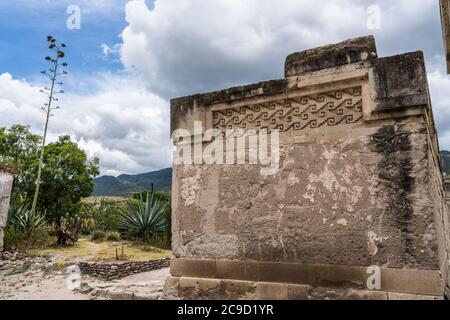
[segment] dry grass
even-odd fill
[[[47,255],[56,256],[65,261],[89,261],[93,262],[98,261],[116,261],[116,248],[121,259],[120,261],[143,261],[166,258],[171,256],[171,251],[148,246],[139,246],[129,242],[124,241],[114,242],[107,242],[95,243],[86,238],[81,238],[75,246],[59,247],[55,246],[44,249],[36,249],[29,253],[36,255]],[[122,257],[122,246],[123,248],[124,257]]]

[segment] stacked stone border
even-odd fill
[[[166,281],[164,291],[165,297],[187,300],[261,300],[265,301],[270,300],[296,300],[300,301],[313,300],[443,300],[443,296],[422,295],[383,291],[372,291],[349,288],[325,287],[317,287],[309,285],[300,285],[289,283],[247,281],[224,279],[214,279],[183,277],[174,277],[170,276]]]
[[[315,265],[288,263],[251,261],[197,259],[181,259],[173,258],[171,265],[171,276],[167,279],[165,287],[165,294],[183,299],[238,299],[261,300],[313,300],[320,299],[393,300],[414,300],[443,299],[443,280],[439,271],[435,270],[417,270],[381,268],[381,289],[376,291],[367,290],[367,282],[368,278],[367,267],[359,266]]]
[[[130,275],[166,268],[170,266],[170,257],[165,259],[155,260],[140,262],[112,263],[88,263],[82,262],[78,263],[81,273],[97,277],[108,280],[120,279]]]

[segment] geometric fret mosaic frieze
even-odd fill
[[[254,130],[257,132],[263,130],[271,131],[277,129],[281,132],[296,131],[316,129],[326,126],[330,127],[357,123],[363,119],[362,96],[362,87],[354,87],[346,89],[325,92],[312,95],[308,95],[262,103],[213,111],[213,127],[222,131],[235,129]]]

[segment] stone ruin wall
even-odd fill
[[[8,212],[10,200],[10,196],[12,187],[14,170],[10,167],[6,166],[0,164],[0,253],[3,249],[3,245],[4,233],[3,229],[7,226],[6,225],[8,217]]]
[[[262,176],[258,165],[174,165],[173,182],[173,247],[172,276],[167,283],[175,296],[201,298],[201,285],[209,287],[207,297],[231,297],[224,294],[227,281],[251,281],[253,287],[266,283],[286,286],[286,294],[274,298],[297,298],[288,294],[291,284],[308,286],[306,298],[315,296],[311,288],[326,286],[364,289],[368,266],[377,265],[382,268],[382,288],[385,292],[442,296],[448,260],[448,219],[435,129],[434,125],[423,54],[418,52],[378,59],[374,38],[366,37],[290,55],[286,61],[286,78],[282,79],[172,100],[172,130],[183,128],[192,130],[193,121],[202,121],[206,127],[222,130],[234,128],[280,130],[280,169],[276,175]]]
[[[170,261],[169,257],[164,259],[145,261],[118,263],[97,263],[79,262],[78,266],[82,274],[86,274],[108,280],[112,280],[121,279],[128,276],[136,274],[143,273],[155,270],[159,270],[170,266]]]
[[[447,64],[447,73],[450,74],[450,0],[440,0],[440,4],[441,20],[443,35],[445,53]]]

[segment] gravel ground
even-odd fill
[[[68,267],[58,272],[59,265],[56,257],[27,257],[11,256],[7,260],[0,258],[0,299],[15,300],[87,300],[106,299],[119,300],[142,299],[152,300],[163,299],[162,289],[169,272],[168,268],[130,276],[119,280],[105,281],[85,276],[81,276],[76,272],[76,268]]]

